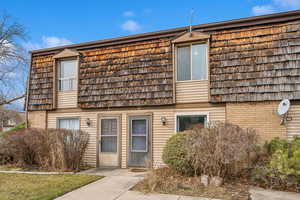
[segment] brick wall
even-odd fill
[[[277,107],[279,103],[278,101],[267,101],[263,102],[239,103],[226,103],[226,117],[227,121],[231,123],[236,124],[242,127],[247,128],[247,127],[256,129],[260,137],[260,142],[262,143],[267,140],[269,140],[275,137],[286,137],[286,127],[280,124],[281,119],[277,114]]]
[[[40,128],[44,129],[47,128],[46,123],[47,115],[46,111],[32,111],[28,112],[28,127],[31,128]]]

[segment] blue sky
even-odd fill
[[[300,9],[300,0],[212,0],[208,1],[194,0],[178,1],[174,0],[156,1],[155,0],[123,1],[78,0],[53,0],[49,1],[35,0],[1,0],[0,8],[0,12],[4,12],[14,17],[17,21],[25,26],[28,33],[29,39],[22,44],[28,49],[35,49],[80,42],[103,39],[145,32],[153,31],[184,26],[189,24],[188,16],[191,9],[195,8],[194,24],[199,24],[232,19],[276,12]]]

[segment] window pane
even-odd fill
[[[194,128],[203,128],[205,126],[206,116],[198,115],[190,115],[186,116],[177,116],[177,131],[181,131],[190,130]]]
[[[137,151],[146,151],[147,149],[146,145],[146,141],[147,137],[145,136],[132,136],[132,150]]]
[[[191,80],[191,66],[190,59],[191,61],[190,54],[190,46],[186,46],[184,47],[178,47],[177,50],[177,79],[178,81]]]
[[[101,135],[117,135],[117,119],[101,119]]]
[[[101,138],[101,152],[117,152],[117,136],[104,136],[102,137]]]
[[[72,130],[79,130],[80,126],[79,121],[79,119],[59,119],[59,128],[63,129]]]
[[[63,91],[72,90],[76,89],[76,85],[77,67],[77,61],[75,60],[68,60],[66,61],[60,61],[59,66],[59,90]]]
[[[75,78],[71,78],[69,79],[59,80],[59,89],[62,91],[72,90],[75,89],[76,84],[74,83],[76,82]]]
[[[60,78],[76,77],[74,76],[76,76],[77,62],[76,60],[67,60],[65,61],[60,61],[60,71],[59,69],[60,74]]]
[[[192,45],[192,80],[206,80],[207,78],[207,45],[205,44],[198,44],[196,45]]]
[[[146,123],[147,123],[146,119],[141,119],[137,120],[132,120],[132,135],[141,134],[145,135],[147,134],[147,130]]]

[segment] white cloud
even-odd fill
[[[49,47],[63,46],[64,45],[72,44],[73,43],[69,40],[64,38],[61,38],[53,36],[43,36],[42,39],[43,45],[48,48]]]
[[[27,42],[23,44],[24,48],[27,50],[32,50],[41,49],[42,48],[41,44],[29,42]]]
[[[252,9],[252,13],[255,15],[261,15],[268,14],[276,12],[275,11],[274,7],[270,5],[263,5],[261,6],[254,6]]]
[[[131,17],[135,16],[134,12],[130,11],[125,11],[123,14],[123,16],[127,17]]]
[[[34,50],[44,48],[49,48],[59,46],[67,45],[72,43],[71,41],[65,38],[58,37],[54,36],[42,36],[41,43],[36,43],[28,42],[23,44],[24,47],[28,50]]]
[[[5,76],[8,78],[15,78],[19,75],[15,72],[8,72],[4,74],[6,75]]]
[[[299,9],[300,7],[300,0],[273,0],[274,4],[282,8],[287,9]]]
[[[121,27],[124,31],[134,32],[138,32],[137,31],[141,30],[141,27],[136,21],[132,20],[128,20],[122,24]]]
[[[265,5],[258,5],[253,7],[252,9],[252,13],[255,15],[260,15],[274,13],[274,12],[290,10],[300,9],[300,0],[271,0],[273,1],[269,4]]]

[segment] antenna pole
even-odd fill
[[[192,28],[193,18],[194,12],[194,8],[192,8],[190,12],[190,23],[189,28],[190,36],[192,36]]]

